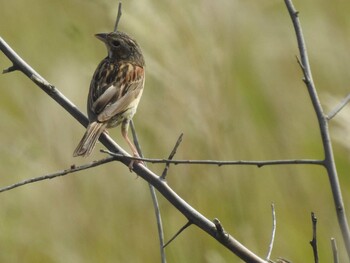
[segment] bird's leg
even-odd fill
[[[135,146],[131,141],[128,136],[128,132],[129,122],[123,122],[122,124],[121,131],[123,138],[124,138],[131,149],[134,157],[140,158],[140,157],[137,150]],[[131,160],[130,165],[129,163],[129,168],[132,173],[134,163],[144,163],[141,161],[135,160]]]

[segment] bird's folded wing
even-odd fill
[[[134,107],[138,104],[140,97],[142,93],[142,88],[138,88],[140,89],[135,89],[127,93],[122,97],[118,100],[111,104],[107,105],[103,111],[99,114],[97,118],[99,122],[104,122],[119,114],[124,112],[129,109]]]
[[[93,104],[92,107],[93,112],[97,113],[98,114],[102,112],[108,104],[112,102],[113,100],[117,100],[119,91],[120,89],[114,85],[112,85],[106,89],[97,99]]]

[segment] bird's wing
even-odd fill
[[[104,110],[107,106],[107,105],[111,103],[111,101],[115,100],[117,96],[118,91],[119,91],[117,86],[115,85],[110,85],[109,87],[105,89],[105,90],[94,102],[92,106],[93,111],[98,114],[104,111]]]
[[[132,70],[129,70],[126,75],[122,76],[125,78],[123,84],[118,87],[116,85],[120,82],[118,81],[108,88],[105,91],[94,103],[95,110],[99,105],[105,105],[104,109],[99,113],[97,117],[98,121],[103,122],[108,120],[116,115],[124,112],[130,108],[137,107],[140,97],[141,97],[144,85],[144,69],[141,67],[132,65]]]
[[[90,90],[88,100],[88,108],[96,115],[103,111],[104,108],[114,99],[119,96],[120,90],[115,84],[116,82],[119,70],[119,65],[109,62],[108,58],[103,59],[95,71],[95,72],[90,85]]]

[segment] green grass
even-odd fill
[[[291,22],[283,1],[198,1],[143,0],[124,2],[120,29],[135,37],[143,49],[147,66],[146,87],[138,112],[134,119],[144,153],[147,157],[164,158],[169,154],[180,133],[184,132],[184,139],[176,155],[178,159],[256,160],[294,158],[322,158],[321,142],[315,117],[295,56],[298,52]],[[156,224],[147,184],[120,164],[115,163],[62,178],[26,186],[1,194],[0,231],[1,262],[101,262],[160,262]],[[318,241],[321,260],[328,263],[332,259],[330,237],[336,237],[342,262],[346,258],[325,171],[317,167],[297,166],[263,167],[238,167],[172,166],[168,178],[169,184],[188,202],[210,219],[217,217],[234,237],[262,257],[266,256],[271,230],[271,202],[275,202],[277,217],[277,236],[272,258],[284,257],[296,262],[312,262],[310,212],[314,211],[319,220]],[[86,1],[0,0],[0,35],[36,70],[85,112],[87,91],[93,71],[105,54],[105,47],[92,35],[113,29],[117,6],[117,1]],[[19,72],[0,76],[0,109],[1,127],[0,146],[1,186],[66,168],[73,164],[81,164],[104,156],[97,149],[90,159],[72,158],[72,152],[85,131],[67,113]],[[294,1],[300,14],[309,52],[314,79],[323,104],[328,105],[326,93],[341,98],[348,93],[350,80],[349,69],[350,54],[348,50],[350,23],[348,12],[350,4],[338,1]],[[240,260],[197,228],[192,226],[166,249],[168,262],[240,262]],[[349,212],[349,141],[342,139],[340,130],[348,125],[343,117],[341,125],[334,119],[330,125],[334,140],[335,152],[346,208]],[[170,238],[187,220],[160,196],[166,239]],[[126,149],[118,128],[110,131],[111,136]],[[0,70],[12,64],[0,53]],[[162,165],[149,165],[155,172],[162,172]]]

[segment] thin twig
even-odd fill
[[[162,263],[166,263],[165,245],[164,244],[165,240],[164,239],[164,233],[161,215],[160,210],[160,208],[157,196],[155,189],[150,183],[148,183],[154,209],[156,218],[157,226],[159,241],[160,248],[161,260]],[[133,120],[130,121],[130,125],[132,132],[133,140],[138,152],[139,156],[143,157],[143,155],[136,131],[136,129],[134,125]],[[144,165],[147,167],[146,163]]]
[[[312,211],[311,215],[313,235],[312,236],[312,240],[310,241],[310,245],[312,246],[314,257],[315,263],[318,263],[319,261],[318,256],[317,239],[317,219],[314,213]]]
[[[276,228],[276,216],[274,203],[271,204],[272,216],[272,223],[273,221],[272,227],[272,231],[271,238],[268,251],[266,258],[267,261],[270,261],[270,259],[273,248],[275,238]]]
[[[133,120],[131,120],[130,123],[130,127],[132,132],[133,140],[135,146],[137,150],[140,157],[143,158],[143,153],[141,147],[141,145],[139,143],[138,137],[137,135],[135,126]]]
[[[167,242],[166,243],[164,246],[164,248],[170,244],[175,238],[187,228],[191,225],[192,225],[192,222],[190,221],[188,221],[184,226],[179,229],[171,239]]]
[[[155,213],[157,224],[157,228],[159,240],[160,251],[161,257],[161,261],[162,263],[166,263],[165,245],[164,244],[165,240],[164,237],[164,233],[161,215],[160,210],[159,202],[158,201],[156,192],[154,187],[149,183],[148,185],[149,185],[151,195]]]
[[[71,168],[60,171],[54,173],[36,177],[29,179],[4,187],[0,188],[0,193],[3,192],[19,187],[32,183],[33,183],[49,179],[52,179],[61,176],[65,176],[65,175],[88,169],[102,165],[116,160],[112,157],[108,157],[103,159],[79,166],[72,165],[72,167]]]
[[[339,263],[338,252],[337,246],[335,238],[331,238],[331,243],[333,255],[333,259],[334,263]]]
[[[336,116],[350,101],[350,94],[348,94],[332,111],[326,116],[327,120],[330,120]]]
[[[323,161],[315,159],[302,159],[280,160],[273,160],[257,161],[251,160],[253,161],[245,160],[228,161],[210,160],[173,160],[165,159],[143,158],[135,157],[111,152],[111,151],[102,149],[101,152],[106,153],[112,156],[116,157],[117,160],[127,159],[130,160],[134,160],[152,163],[168,163],[178,165],[182,164],[203,165],[215,165],[219,166],[232,165],[248,165],[260,167],[271,165],[296,165],[294,164],[303,165],[323,165]]]
[[[306,48],[305,42],[297,12],[291,0],[285,0],[285,3],[291,18],[295,30],[301,61],[302,68],[304,76],[304,81],[307,87],[308,91],[314,110],[316,114],[320,131],[324,152],[324,167],[326,168],[332,192],[336,212],[344,243],[347,251],[348,257],[350,260],[350,232],[342,195],[339,181],[332,147],[327,118],[323,112],[323,109],[318,96],[312,77],[311,70]]]
[[[276,263],[292,263],[292,262],[284,258],[279,257],[279,259],[278,257]]]
[[[168,158],[170,160],[172,160],[176,153],[177,149],[181,143],[182,141],[183,133],[181,133],[173,149]],[[170,166],[170,163],[166,163],[165,167],[161,176],[162,179],[165,180],[166,176]]]
[[[115,25],[114,30],[114,32],[117,32],[118,25],[121,17],[122,15],[122,4],[123,3],[119,2],[118,7],[118,11]]]

